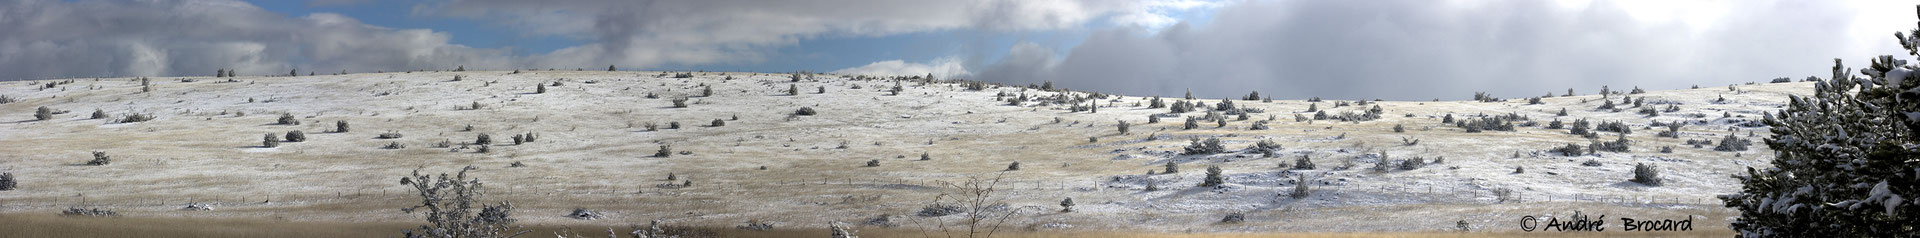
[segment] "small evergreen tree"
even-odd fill
[[[1168,161],[1164,166],[1164,169],[1163,174],[1171,174],[1178,173],[1178,164],[1172,161]]]
[[[1207,170],[1206,176],[1200,186],[1205,187],[1212,187],[1224,185],[1226,179],[1221,175],[1222,171],[1218,166],[1209,166]]]

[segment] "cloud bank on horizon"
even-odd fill
[[[1189,89],[1210,99],[1254,91],[1286,98],[1324,97],[1350,99],[1458,99],[1482,90],[1500,97],[1530,97],[1572,88],[1590,94],[1602,85],[1666,89],[1824,75],[1834,57],[1862,66],[1868,56],[1900,53],[1890,33],[1916,27],[1912,1],[1547,1],[1491,0],[1487,1],[1023,0],[622,1],[409,0],[409,17],[464,20],[529,36],[566,38],[583,42],[545,52],[523,53],[512,47],[474,47],[456,43],[455,36],[437,29],[400,29],[368,23],[345,14],[321,12],[292,17],[238,0],[0,0],[0,80],[87,77],[211,75],[216,69],[234,69],[249,75],[282,74],[294,69],[324,73],[431,69],[596,68],[611,64],[630,70],[662,66],[752,65],[775,59],[802,57],[784,49],[812,47],[809,40],[825,38],[877,38],[934,32],[975,31],[1017,34],[1036,32],[1075,32],[1084,38],[1065,46],[1022,42],[998,49],[969,49],[933,59],[872,58],[864,65],[810,65],[806,70],[853,74],[922,75],[1022,84],[1050,81],[1067,88],[1137,95],[1177,95]],[[361,0],[310,0],[306,6],[327,7],[380,3]]]

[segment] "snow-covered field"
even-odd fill
[[[834,221],[858,224],[882,214],[908,229],[931,219],[913,215],[946,189],[941,183],[1000,176],[998,196],[1019,213],[1005,224],[1009,229],[1232,232],[1444,231],[1466,220],[1475,231],[1517,231],[1520,216],[1562,216],[1577,211],[1650,219],[1696,219],[1698,230],[1724,229],[1728,214],[1712,196],[1739,189],[1732,176],[1767,163],[1766,128],[1741,126],[1785,105],[1786,95],[1811,93],[1809,82],[1720,86],[1608,96],[1617,104],[1622,96],[1644,99],[1645,107],[1680,108],[1649,118],[1627,103],[1618,112],[1595,109],[1603,103],[1597,89],[1579,89],[1580,96],[1545,98],[1535,106],[1522,97],[1500,101],[1385,101],[1336,108],[1334,102],[1234,100],[1235,106],[1265,110],[1221,127],[1203,120],[1199,129],[1182,130],[1183,116],[1203,116],[1204,110],[1147,124],[1150,115],[1168,113],[1166,108],[1146,108],[1148,97],[1122,96],[1098,100],[1098,112],[1069,112],[1068,105],[1010,104],[995,100],[999,92],[1044,97],[1059,93],[1000,86],[972,92],[960,84],[905,81],[900,96],[886,92],[897,82],[821,74],[796,83],[787,74],[697,73],[690,79],[659,72],[549,71],[473,71],[357,74],[295,77],[151,78],[151,93],[130,78],[82,79],[44,89],[53,80],[0,82],[0,94],[19,100],[0,107],[0,172],[13,173],[21,187],[0,193],[0,213],[50,214],[69,207],[107,207],[130,217],[255,218],[302,221],[405,222],[420,219],[398,210],[418,201],[398,180],[413,169],[440,174],[473,164],[493,199],[512,200],[522,223],[619,228],[652,220],[691,225],[734,226],[753,219],[784,227],[822,227]],[[1570,143],[1586,146],[1592,140],[1545,127],[1553,119],[1569,123],[1582,118],[1596,123],[1621,120],[1632,128],[1630,152],[1568,157],[1546,151]],[[1510,114],[1526,116],[1539,125],[1471,134],[1442,120],[1446,114],[1461,119]],[[1382,107],[1383,118],[1366,122],[1294,121],[1294,115],[1312,116],[1309,104],[1333,114]],[[1751,151],[1725,152],[1685,145],[1687,139],[1717,141],[1729,134],[1754,141]],[[1179,155],[1191,138],[1221,138],[1229,154]],[[1417,157],[1445,162],[1410,170],[1372,171],[1383,152],[1391,162]],[[1657,187],[1628,182],[1636,163],[1655,165],[1666,184]],[[263,149],[262,134],[303,130],[310,140]],[[1208,165],[1223,168],[1227,186],[1197,187]],[[1657,137],[1653,121],[1687,123],[1677,138]],[[1243,150],[1266,139],[1284,146],[1275,158]],[[563,216],[575,208],[605,211],[606,220],[576,220]],[[157,120],[133,123],[112,123],[126,113],[153,114]],[[494,140],[486,154],[467,144],[484,132]],[[32,115],[39,106],[68,112],[37,122]],[[86,166],[94,150],[113,157],[112,165]],[[1312,195],[1298,199],[1288,196],[1304,176]],[[512,146],[510,136],[531,132],[539,136],[535,142]],[[1178,163],[1180,173],[1148,175],[1171,161]],[[212,211],[181,211],[187,203],[211,203]],[[1245,223],[1219,224],[1229,213],[1245,213]],[[1314,169],[1289,170],[1303,156],[1318,166]],[[301,125],[276,125],[282,113],[294,115]],[[351,132],[329,133],[337,120],[351,123]],[[1271,117],[1268,130],[1248,130],[1251,123]],[[1077,202],[1072,213],[1058,212],[1065,197]],[[1492,191],[1510,188],[1515,199],[1501,201]],[[817,110],[818,116],[790,116],[803,106]],[[671,145],[673,156],[653,157],[661,145]],[[671,98],[690,97],[687,108],[674,108]],[[1132,124],[1129,134],[1116,131],[1117,120]],[[398,139],[374,138],[385,131],[404,134]],[[1597,140],[1612,141],[1618,133],[1600,132]],[[713,96],[699,97],[703,84],[712,86]],[[113,118],[89,119],[96,108]],[[1292,100],[1316,95],[1279,95]],[[397,141],[404,149],[381,148]],[[790,84],[801,93],[787,96]],[[1211,106],[1222,99],[1200,99]]]

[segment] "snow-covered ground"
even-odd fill
[[[1387,101],[1334,108],[1335,101],[1233,101],[1236,106],[1264,109],[1247,120],[1183,131],[1181,116],[1147,124],[1148,117],[1169,110],[1145,108],[1147,98],[1126,95],[1099,100],[1099,112],[1070,112],[1067,105],[1010,105],[995,98],[1001,92],[1039,97],[1058,93],[1009,87],[972,91],[959,84],[906,82],[900,96],[886,92],[896,81],[825,75],[790,83],[788,74],[698,73],[691,79],[658,72],[550,71],[469,71],[359,74],[297,77],[151,78],[152,92],[142,92],[140,81],[127,78],[81,79],[43,89],[52,80],[0,82],[0,94],[19,101],[0,105],[0,169],[16,175],[20,189],[0,192],[0,213],[53,213],[68,207],[109,207],[129,216],[178,217],[238,217],[330,221],[413,221],[398,209],[417,202],[397,180],[413,169],[442,174],[472,164],[493,198],[513,201],[522,222],[582,226],[624,226],[658,219],[679,224],[730,226],[754,219],[785,227],[823,227],[830,221],[858,223],[879,215],[894,215],[893,222],[912,227],[920,209],[946,190],[941,183],[1002,176],[997,195],[1019,212],[1006,226],[1044,230],[1228,231],[1440,231],[1467,220],[1475,230],[1514,231],[1504,225],[1525,215],[1556,216],[1579,210],[1667,220],[1699,215],[1702,229],[1723,229],[1728,213],[1711,197],[1739,189],[1732,176],[1767,164],[1766,128],[1741,126],[1785,105],[1786,95],[1811,93],[1810,83],[1735,85],[1608,96],[1617,104],[1622,96],[1643,98],[1646,107],[1675,105],[1681,110],[1649,118],[1627,103],[1617,112],[1597,109],[1603,101],[1593,88],[1531,106],[1524,97],[1497,102],[1457,101]],[[1545,151],[1571,142],[1586,147],[1591,140],[1544,126],[1554,119],[1569,123],[1582,118],[1593,122],[1622,121],[1632,127],[1630,152],[1568,157]],[[1540,125],[1473,133],[1440,121],[1447,113],[1461,119],[1510,114],[1524,115]],[[1367,122],[1293,121],[1312,104],[1333,114],[1383,107],[1383,118]],[[1685,145],[1687,139],[1716,141],[1729,134],[1754,141],[1751,151],[1725,152]],[[1229,154],[1179,155],[1191,138],[1220,138]],[[1382,152],[1390,162],[1416,157],[1445,162],[1410,170],[1372,171]],[[1652,187],[1627,181],[1637,163],[1656,165],[1666,184]],[[302,130],[310,140],[262,149],[262,134]],[[87,118],[97,108],[117,118],[126,113],[153,114],[157,120],[133,123]],[[1197,187],[1209,165],[1224,169],[1227,186]],[[1653,121],[1687,123],[1678,138],[1657,137]],[[606,211],[608,219],[585,221],[563,217],[575,207]],[[1264,139],[1284,147],[1275,158],[1243,150]],[[487,153],[459,149],[483,132],[494,139]],[[84,166],[93,151],[106,151],[115,161],[107,166]],[[1288,196],[1304,176],[1313,193],[1299,200]],[[65,112],[45,121],[32,120],[40,105]],[[1283,166],[1308,157],[1318,168],[1293,171]],[[1228,213],[1246,213],[1245,224],[1216,224]],[[536,142],[511,145],[512,134],[537,133]],[[1178,163],[1180,173],[1147,175],[1171,161]],[[180,211],[189,202],[213,204],[212,211]],[[1076,200],[1075,213],[1057,213],[1064,198]],[[1511,189],[1517,201],[1499,201],[1493,190]],[[282,113],[294,115],[301,125],[275,125]],[[350,133],[329,133],[337,120],[351,123]],[[668,158],[652,157],[663,143],[677,152]],[[1252,123],[1271,117],[1268,130],[1247,130]],[[803,106],[817,110],[818,116],[790,116]],[[687,108],[674,108],[671,98],[689,97]],[[1130,133],[1117,133],[1116,121],[1132,123]],[[375,139],[382,132],[399,132],[402,139]],[[1601,132],[1598,140],[1613,141],[1617,133]],[[714,96],[700,97],[702,86],[712,86]],[[395,141],[405,149],[382,149]],[[666,186],[692,180],[692,187]],[[435,148],[443,140],[455,148]],[[790,84],[801,93],[787,96]],[[1005,171],[1015,161],[1022,169]]]

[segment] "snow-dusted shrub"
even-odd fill
[[[1302,157],[1296,160],[1293,166],[1293,169],[1300,170],[1310,170],[1315,169],[1315,165],[1308,156],[1303,155]]]
[[[336,127],[334,131],[332,132],[337,133],[346,133],[350,131],[350,127],[349,123],[343,120],[339,120],[341,121],[336,121]]]
[[[484,133],[479,133],[476,137],[474,144],[479,145],[490,145],[492,141],[490,136],[489,135]]]
[[[279,136],[274,133],[266,133],[263,137],[263,144],[262,144],[264,148],[274,148],[278,146],[281,141],[279,138]]]
[[[1006,171],[1016,171],[1020,169],[1020,163],[1017,161],[1013,161],[1015,162],[1012,162],[1007,166]]]
[[[1418,156],[1402,161],[1399,166],[1399,169],[1404,170],[1414,170],[1423,167],[1427,164],[1424,158]]]
[[[801,108],[795,111],[794,115],[806,116],[810,116],[818,114],[815,110],[809,107],[801,107]]]
[[[68,208],[62,212],[62,216],[79,216],[102,217],[115,217],[120,216],[116,211],[94,208],[90,209],[76,208]]]
[[[1222,153],[1226,151],[1220,140],[1217,138],[1209,138],[1205,140],[1201,140],[1196,138],[1190,140],[1190,145],[1184,148],[1184,154],[1191,155],[1198,155]]]
[[[944,204],[929,204],[924,206],[921,210],[916,213],[917,216],[924,217],[939,217],[962,213],[965,211],[960,206]]]
[[[36,113],[34,114],[36,121],[44,121],[52,119],[53,114],[53,110],[45,106],[41,106],[36,109]]]
[[[1245,214],[1236,212],[1232,213],[1226,215],[1221,221],[1221,223],[1234,224],[1240,223],[1245,221]]]
[[[1171,174],[1178,173],[1178,164],[1173,161],[1168,161],[1164,166],[1163,174]]]
[[[1683,122],[1676,121],[1671,123],[1667,123],[1664,125],[1667,129],[1666,131],[1662,131],[1657,134],[1658,137],[1679,138],[1678,133],[1684,124]]]
[[[1585,154],[1585,150],[1580,146],[1576,144],[1569,143],[1562,147],[1556,147],[1549,150],[1551,152],[1558,153],[1564,156],[1577,156]]]
[[[1722,138],[1713,150],[1718,151],[1743,151],[1747,150],[1751,143],[1751,141],[1745,139],[1739,138],[1732,134],[1728,134],[1727,136]]]
[[[868,167],[876,167],[880,166],[880,161],[876,159],[874,159],[865,163],[865,166]]]
[[[666,144],[662,144],[659,149],[654,156],[655,157],[665,158],[670,156],[672,154],[672,150],[670,149],[670,145]]]
[[[17,182],[11,173],[0,173],[0,191],[4,191],[15,190],[17,186]]]
[[[1636,163],[1633,173],[1633,179],[1629,180],[1632,182],[1653,186],[1659,186],[1662,184],[1662,180],[1658,174],[1657,168],[1653,166],[1644,164]]]
[[[102,110],[98,109],[97,109],[90,115],[89,119],[105,119],[109,117],[109,115]]]
[[[710,126],[713,127],[720,127],[725,126],[725,121],[721,119],[715,119],[711,122]]]
[[[1611,122],[1602,122],[1596,125],[1594,129],[1598,131],[1613,132],[1624,134],[1630,134],[1632,129],[1623,122],[1617,121],[1613,121]]]
[[[682,98],[677,98],[671,99],[672,104],[673,104],[672,108],[687,108],[687,98],[681,97]]]
[[[1395,124],[1393,128],[1393,131],[1396,133],[1404,133],[1405,131],[1405,127],[1401,124]]]
[[[294,130],[286,133],[285,138],[285,142],[305,142],[306,138],[303,131],[298,130]]]
[[[1189,130],[1198,128],[1198,118],[1194,117],[1187,117],[1185,122],[1183,126],[1183,129]]]
[[[299,125],[300,122],[292,115],[287,113],[282,113],[278,118],[276,124],[281,125]]]
[[[1589,131],[1590,122],[1589,122],[1583,118],[1577,120],[1573,122],[1569,129],[1571,134],[1578,135],[1587,135],[1593,132]]]
[[[406,146],[396,141],[395,142],[391,142],[387,145],[383,146],[382,149],[404,149]]]
[[[1294,188],[1291,194],[1289,194],[1290,197],[1296,199],[1302,199],[1308,197],[1311,193],[1309,185],[1312,182],[1306,179],[1304,174],[1299,175]]]
[[[1623,153],[1629,152],[1629,148],[1631,141],[1626,138],[1625,135],[1621,135],[1619,138],[1613,141],[1597,141],[1591,142],[1590,149],[1592,150]]]
[[[1472,118],[1456,121],[1455,125],[1464,129],[1469,133],[1476,133],[1484,130],[1501,131],[1515,131],[1514,124],[1510,121],[1497,117],[1491,117],[1487,118],[1473,119]]]
[[[1120,121],[1117,121],[1116,125],[1117,129],[1120,134],[1128,134],[1129,124],[1123,120]]]
[[[403,136],[404,135],[396,131],[391,131],[387,132],[381,133],[376,136],[377,139],[395,139],[402,138]]]
[[[149,121],[154,119],[155,117],[150,114],[128,113],[124,115],[120,119],[116,120],[116,123],[129,123]]]

